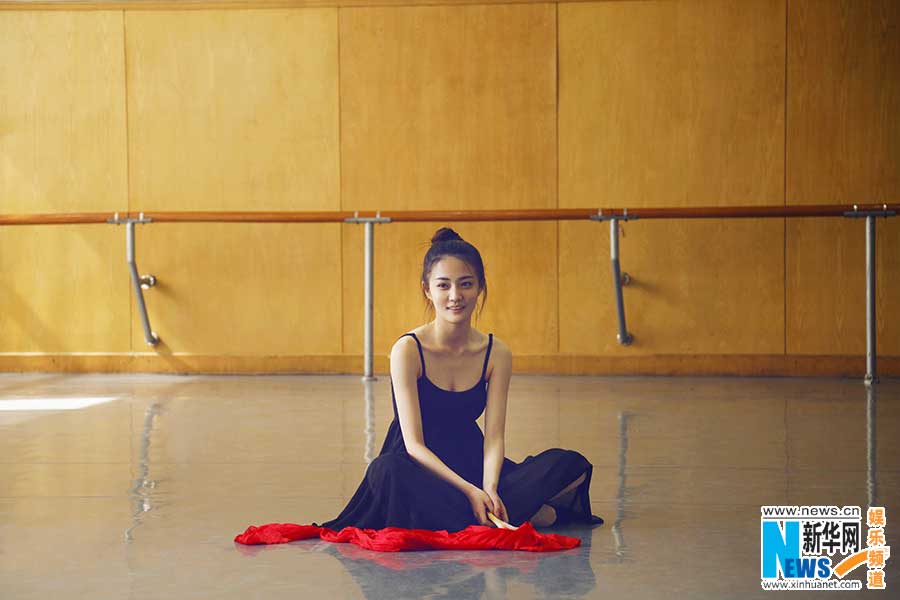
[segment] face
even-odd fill
[[[443,258],[434,264],[430,274],[426,296],[434,305],[436,316],[452,322],[462,322],[468,320],[475,308],[480,291],[477,278],[474,272],[467,263],[455,257],[448,256]]]

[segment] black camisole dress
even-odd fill
[[[379,454],[368,466],[363,480],[345,508],[335,519],[325,522],[321,526],[337,531],[348,526],[373,529],[396,527],[455,532],[478,523],[465,494],[420,464],[407,453],[397,413],[396,399],[392,385],[392,401],[394,416]],[[416,341],[422,363],[422,375],[417,382],[424,442],[446,465],[466,480],[481,488],[483,483],[483,434],[476,421],[486,408],[487,384],[485,377],[493,339],[490,333],[480,381],[468,390],[455,392],[439,388],[428,379],[421,343],[414,333],[406,333]],[[498,494],[506,506],[510,524],[520,525],[531,517],[545,504],[584,473],[585,479],[572,494],[565,494],[565,503],[549,503],[557,509],[557,524],[580,523],[595,525],[604,523],[601,518],[592,515],[589,494],[593,465],[577,451],[553,448],[525,458],[520,464],[504,457],[498,484]]]

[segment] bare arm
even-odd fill
[[[449,467],[425,445],[424,440],[416,381],[418,377],[419,361],[418,351],[414,340],[408,337],[403,337],[395,343],[391,351],[390,361],[391,373],[400,425],[407,452],[413,459],[467,495],[478,488],[464,479]]]
[[[494,338],[494,349],[491,359],[492,365],[488,378],[488,392],[485,419],[484,460],[483,489],[488,492],[496,492],[505,452],[505,428],[508,392],[512,369],[512,355],[508,347],[503,342]]]

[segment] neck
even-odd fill
[[[459,352],[463,351],[468,344],[472,330],[471,323],[467,321],[460,323],[449,323],[440,319],[436,319],[433,323],[434,340],[438,347],[445,348],[451,351]]]

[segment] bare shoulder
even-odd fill
[[[493,341],[490,358],[489,357],[488,380],[495,369],[507,372],[511,371],[512,359],[512,353],[508,345],[499,338],[494,335]]]
[[[496,353],[499,357],[500,355],[507,356],[512,356],[511,351],[507,344],[503,340],[496,336],[493,336],[492,349],[492,356]]]
[[[419,356],[416,341],[410,336],[403,336],[398,339],[391,348],[390,357],[390,365],[392,374],[401,371],[411,371],[418,377]]]

